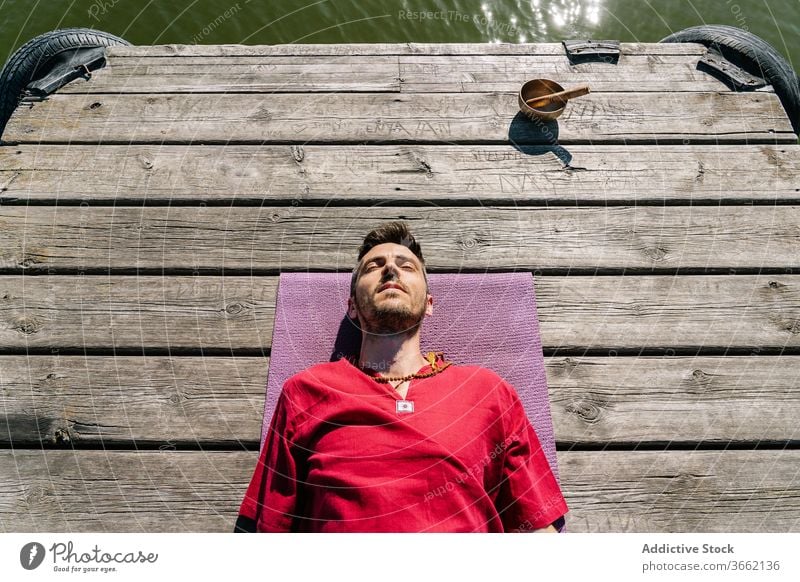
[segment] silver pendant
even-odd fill
[[[396,412],[399,414],[410,413],[414,413],[414,402],[409,400],[396,400]]]

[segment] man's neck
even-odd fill
[[[411,335],[404,334],[388,335],[378,335],[364,334],[362,342],[359,360],[359,365],[364,368],[368,368],[376,371],[385,376],[397,377],[415,373],[428,364],[420,351],[419,328]]]

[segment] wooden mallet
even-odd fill
[[[572,98],[588,94],[590,90],[588,85],[583,85],[574,88],[533,98],[526,100],[526,104],[533,108],[537,108],[545,106],[557,101],[563,103]]]

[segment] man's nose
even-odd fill
[[[387,262],[384,266],[383,271],[383,279],[390,278],[397,278],[398,271],[398,267],[392,263]]]

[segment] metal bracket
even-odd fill
[[[91,71],[98,69],[105,65],[106,61],[105,47],[88,47],[65,51],[54,58],[49,65],[47,74],[31,82],[25,87],[26,93],[25,97],[43,99],[71,81],[80,77],[87,79],[91,78]]]
[[[602,40],[598,41],[588,40],[564,40],[562,42],[568,58],[572,64],[583,62],[604,62],[617,64],[620,54],[620,42],[617,40]]]
[[[725,58],[722,54],[715,50],[709,49],[705,55],[701,57],[698,63],[698,69],[703,70],[711,74],[727,84],[736,91],[749,90],[755,90],[767,86],[769,83],[762,78],[751,74]]]

